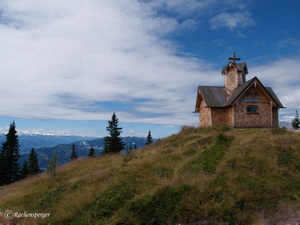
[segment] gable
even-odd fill
[[[223,66],[221,73],[221,74],[225,74],[228,68],[233,67],[237,69],[237,71],[241,72],[243,71],[246,75],[248,72],[248,71],[247,67],[246,62],[239,63],[235,63],[235,64],[231,62],[230,62],[225,66]]]
[[[274,106],[278,107],[279,108],[283,108],[283,107],[276,95],[271,88],[265,88],[261,82],[259,81],[257,77],[255,77],[253,78],[239,86],[232,94],[228,99],[224,106],[230,106],[234,104],[238,99],[242,97],[244,93],[246,93],[249,88],[254,85],[258,85],[261,89],[264,94],[265,95],[273,102]]]
[[[258,85],[262,91],[262,92],[269,100],[273,102],[273,107],[284,108],[276,95],[270,87],[264,87],[262,83],[258,79],[256,76],[248,81],[239,86],[230,96],[224,87],[212,86],[198,86],[197,97],[196,104],[194,112],[199,112],[201,103],[201,101],[204,101],[207,107],[222,107],[233,106],[247,91],[252,85]],[[255,101],[254,97],[251,98],[253,99],[248,101]]]

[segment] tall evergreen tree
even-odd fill
[[[76,153],[75,146],[75,144],[73,144],[71,148],[72,150],[72,151],[71,155],[70,160],[77,159],[78,157]]]
[[[124,149],[125,143],[124,145],[123,140],[120,136],[120,135],[122,132],[122,128],[118,127],[118,118],[117,118],[115,113],[113,113],[111,121],[108,121],[108,127],[106,127],[106,129],[109,133],[110,136],[106,136],[104,139],[104,149],[103,153],[112,153],[119,152]]]
[[[153,143],[152,136],[151,135],[151,131],[149,130],[146,143],[145,144],[145,145],[149,145]]]
[[[300,122],[297,110],[296,111],[296,117],[292,120],[291,124],[292,122],[292,127],[295,129],[299,129],[300,127]]]
[[[137,150],[137,146],[135,142],[134,146],[134,150]]]
[[[93,144],[91,148],[90,148],[88,156],[90,157],[94,157],[95,155],[95,151],[93,146]]]
[[[25,159],[25,161],[21,170],[21,179],[22,179],[26,178],[29,174],[29,169],[27,161]]]
[[[33,147],[32,149],[29,156],[28,162],[29,174],[33,175],[36,174],[40,173],[41,171],[39,167],[39,162],[37,158],[37,154],[35,152]]]
[[[14,121],[10,126],[8,133],[6,135],[6,140],[2,145],[2,147],[0,155],[0,161],[1,179],[0,184],[8,184],[17,181],[20,177],[20,168],[18,162],[18,161],[20,157],[19,151],[20,153],[20,147],[17,133],[15,123]]]

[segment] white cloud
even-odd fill
[[[55,136],[73,136],[92,137],[100,137],[98,136],[100,135],[95,132],[84,132],[69,130],[53,130],[35,129],[23,129],[17,128],[17,135],[36,135]],[[9,129],[8,125],[7,127],[0,127],[0,134],[7,134]]]
[[[241,12],[229,13],[225,12],[215,16],[210,20],[210,25],[212,29],[216,29],[226,27],[224,28],[228,28],[231,30],[239,28],[246,28],[246,27],[255,25],[255,23],[253,19],[251,18],[251,14],[246,12]]]
[[[198,82],[211,83],[215,78],[205,79],[206,71],[198,73],[202,63],[198,60],[175,56],[176,50],[172,44],[159,36],[176,29],[177,23],[174,19],[163,17],[153,17],[151,10],[138,2],[129,0],[115,1],[78,0],[72,1],[53,1],[11,0],[2,2],[0,9],[2,13],[0,28],[0,74],[1,78],[0,89],[0,104],[6,106],[1,112],[1,116],[6,116],[28,118],[38,118],[96,120],[108,120],[112,114],[94,103],[105,101],[120,102],[133,102],[137,99],[150,99],[146,103],[132,106],[136,111],[125,112],[120,107],[119,114],[124,122],[174,123],[181,124],[187,121],[187,115],[193,111],[194,105],[194,98]],[[168,115],[149,118],[137,116],[135,112],[157,112]]]
[[[151,1],[145,0],[139,0],[142,2],[146,2],[147,6],[159,14],[166,15],[169,13],[174,14],[181,18],[194,17],[200,14],[204,14],[205,15],[230,9],[231,10],[235,9],[240,10],[245,10],[248,6],[252,4],[253,0],[149,0]]]
[[[289,37],[286,38],[277,43],[277,48],[283,48],[291,46],[294,47],[299,48],[300,46],[300,41],[297,39]]]
[[[276,61],[271,62],[265,65],[257,66],[252,66],[252,68],[249,68],[249,75],[248,80],[252,77],[257,76],[262,83],[266,86],[272,87],[272,88],[282,103],[287,108],[280,111],[281,120],[290,122],[291,118],[295,118],[295,109],[300,109],[300,78],[299,74],[300,66],[300,56],[286,59],[280,59]]]
[[[222,85],[222,77],[220,71],[211,70],[211,64],[192,58],[179,57],[175,46],[162,37],[171,32],[181,29],[192,29],[196,22],[187,17],[189,11],[193,15],[202,13],[211,15],[213,10],[217,9],[219,4],[244,8],[234,0],[220,1],[174,0],[157,0],[146,3],[132,0],[118,0],[114,1],[98,0],[77,0],[69,1],[47,0],[2,0],[0,4],[1,17],[0,22],[0,77],[0,105],[2,106],[0,116],[47,119],[92,120],[109,120],[112,113],[96,103],[105,101],[114,102],[133,103],[129,111],[120,107],[116,112],[121,122],[135,122],[179,125],[194,124],[198,115],[192,114],[195,104],[197,85]],[[213,28],[227,27],[231,29],[249,26],[254,24],[249,13],[223,13],[213,18],[210,23]],[[293,105],[297,99],[283,88],[277,92],[285,105]],[[176,18],[167,15],[173,12],[183,19],[180,24]],[[158,11],[169,11],[164,15],[158,15]],[[275,63],[284,72],[285,67]],[[139,99],[144,99],[144,101],[135,102]],[[300,93],[294,93],[296,97]]]

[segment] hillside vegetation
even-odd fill
[[[30,177],[25,180],[0,189],[0,211],[26,212],[51,213],[50,217],[45,219],[13,218],[14,223],[37,224],[289,224],[295,224],[300,220],[299,209],[300,173],[300,135],[281,129],[249,129],[243,130],[229,129],[225,127],[213,128],[200,128],[184,127],[179,134],[171,136],[128,155],[115,154],[94,158],[80,158],[59,168],[56,177],[51,177],[46,174]],[[2,218],[1,224],[6,221]]]
[[[104,146],[103,144],[104,138],[100,138],[92,139],[90,141],[89,139],[73,142],[68,143],[70,144],[61,144],[51,147],[40,148],[36,148],[35,151],[38,157],[40,168],[45,171],[47,167],[48,158],[53,158],[55,152],[59,157],[60,165],[70,162],[71,151],[72,152],[71,148],[74,143],[78,157],[84,157],[88,156],[88,153],[92,145],[95,150],[95,155],[99,156],[103,150]],[[123,140],[126,146],[130,146],[134,143],[139,147],[144,146],[147,138],[137,137],[123,137]],[[29,153],[27,154],[21,154],[19,161],[21,167],[25,161],[29,158]]]

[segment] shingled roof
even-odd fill
[[[232,106],[253,83],[255,80],[258,81],[265,90],[274,101],[277,105],[278,108],[284,108],[284,107],[281,103],[276,95],[270,87],[264,87],[257,77],[254,77],[241,85],[236,89],[233,92],[229,97],[229,95],[224,87],[214,86],[198,86],[198,93],[200,93],[205,102],[208,108],[209,107],[223,107]],[[195,112],[197,112],[197,106],[196,104],[196,108]]]
[[[246,75],[248,72],[248,71],[247,67],[246,62],[236,63],[229,62],[226,66],[223,66],[221,74],[225,74],[225,72],[230,65],[231,67],[231,65],[235,67],[239,72],[244,71]]]
[[[254,78],[253,78],[242,84],[236,89],[234,91],[232,94],[223,106],[226,107],[224,106],[229,106],[233,104],[241,95],[244,91],[245,90],[250,86],[256,77]]]
[[[199,85],[198,90],[201,94],[205,102],[208,107],[224,107],[224,105],[228,96],[228,95],[224,87],[210,86],[200,86]]]
[[[271,87],[266,87],[266,89],[267,91],[276,103],[278,106],[278,108],[285,108],[280,101],[274,92]]]

